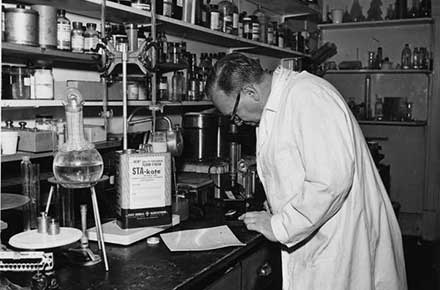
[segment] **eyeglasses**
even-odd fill
[[[230,121],[234,122],[237,126],[240,126],[243,122],[243,120],[237,115],[237,111],[240,100],[240,91],[237,95],[236,100],[234,105],[233,110],[230,117]]]

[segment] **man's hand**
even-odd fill
[[[238,219],[244,222],[248,230],[251,230],[259,232],[265,236],[268,240],[276,242],[277,241],[273,233],[271,226],[271,214],[266,211],[256,211],[252,212],[248,212],[240,216]]]

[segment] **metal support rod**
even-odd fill
[[[122,96],[123,102],[123,150],[127,150],[128,148],[128,140],[127,142],[128,135],[127,130],[128,132],[127,115],[127,51],[125,48],[122,52],[122,64],[123,84],[122,82],[123,92]]]
[[[49,209],[51,202],[54,190],[54,185],[51,185],[48,197],[46,206],[45,210],[45,214],[47,217],[49,213]]]
[[[157,39],[156,22],[156,0],[152,0],[151,3],[151,33],[152,41],[155,43]],[[152,105],[155,106],[157,102],[157,74],[155,71],[152,75]],[[154,46],[151,48],[153,49],[152,58],[152,67],[156,67],[157,63],[157,56],[158,52],[156,47]],[[154,109],[152,112],[153,121],[152,128],[152,132],[155,132],[156,122],[156,112]]]
[[[107,132],[108,126],[108,117],[107,112],[108,108],[107,103],[108,99],[108,95],[106,79],[102,76],[101,75],[101,79],[103,94],[103,102],[102,106],[103,110],[103,115],[101,116],[104,120],[104,126],[105,132]],[[101,5],[101,36],[104,40],[106,36],[105,25],[105,16],[106,18],[105,12],[106,4],[106,0],[102,0]],[[104,51],[103,54],[105,53]]]
[[[92,202],[93,208],[95,215],[95,221],[96,227],[97,237],[100,237],[100,239],[97,239],[99,244],[99,240],[100,240],[102,247],[102,254],[106,271],[108,272],[109,270],[108,262],[106,252],[103,236],[102,228],[99,213],[99,208],[98,206],[96,194],[94,186],[90,187]]]

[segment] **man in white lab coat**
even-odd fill
[[[227,115],[238,124],[244,122],[257,125],[257,164],[259,176],[265,188],[270,211],[249,212],[241,216],[248,229],[258,231],[271,241],[277,241],[286,246],[282,249],[283,290],[316,290],[403,290],[407,289],[401,234],[391,203],[375,166],[360,128],[340,93],[327,81],[304,71],[300,73],[278,67],[272,75],[264,72],[258,62],[238,53],[232,53],[218,61],[207,82],[207,91],[218,110]]]

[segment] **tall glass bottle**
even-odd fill
[[[409,44],[405,44],[405,46],[402,51],[401,56],[401,67],[404,69],[410,69],[411,67],[411,49],[409,48]]]
[[[161,63],[165,63],[167,59],[168,47],[168,42],[166,36],[164,32],[162,32],[158,40],[159,49],[158,50],[158,62]]]
[[[66,91],[67,97],[67,101],[65,105],[66,118],[67,138],[66,142],[59,147],[53,162],[53,172],[56,179],[66,188],[81,188],[89,186],[89,184],[95,182],[100,179],[103,173],[103,160],[100,154],[95,148],[94,144],[87,141],[84,135],[82,106],[83,108],[83,99],[81,93],[76,89],[70,88]]]
[[[259,41],[265,43],[267,43],[267,17],[266,15],[262,9],[261,5],[258,5],[257,11],[256,9],[253,14],[256,17],[259,24]]]
[[[71,49],[71,24],[69,19],[65,16],[66,12],[64,9],[58,11],[57,24],[57,49],[62,50],[70,51]]]
[[[233,7],[230,1],[228,0],[222,0],[218,5],[220,13],[221,23],[222,23],[221,28],[222,32],[228,33],[232,34],[233,24]]]
[[[29,156],[23,156],[20,163],[20,167],[22,182],[22,191],[23,195],[29,198],[29,202],[23,207],[23,215],[24,229],[25,231],[37,228],[37,217],[39,213],[39,202],[40,198],[39,181],[39,168],[38,164],[32,164],[30,160]]]

